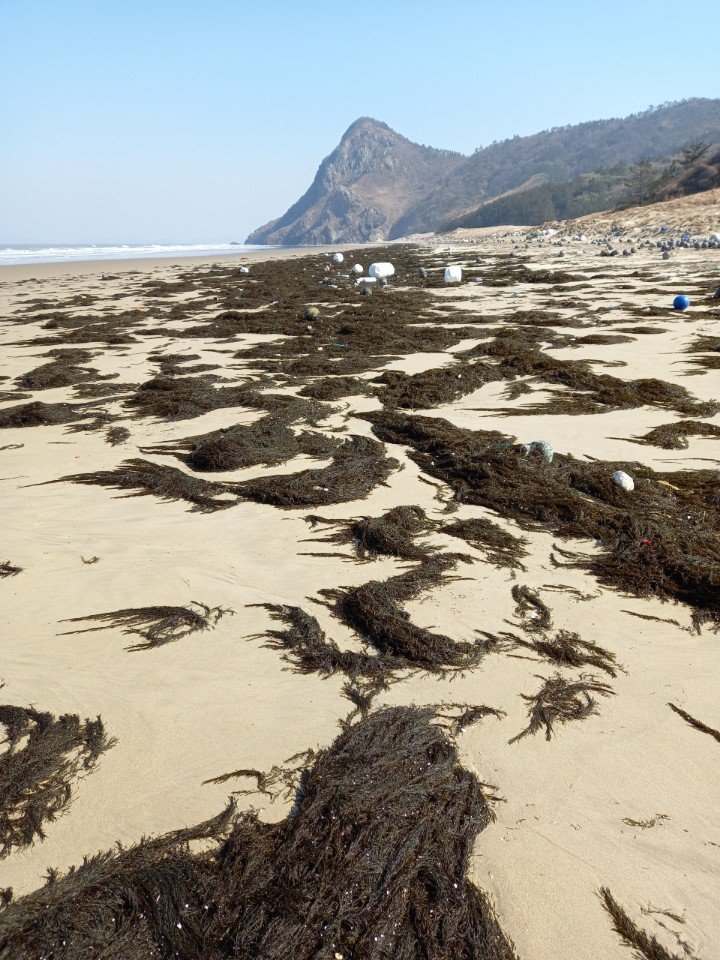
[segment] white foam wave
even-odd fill
[[[75,245],[10,245],[0,246],[0,265],[8,265],[95,260],[119,259],[224,254],[235,253],[240,254],[249,250],[263,249],[261,247],[227,243],[211,244],[158,244]]]

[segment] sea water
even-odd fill
[[[7,265],[95,260],[137,259],[172,257],[238,254],[254,250],[267,249],[266,247],[245,245],[238,243],[200,243],[194,244],[172,243],[122,244],[0,244],[0,266]]]

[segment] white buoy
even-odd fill
[[[462,269],[458,266],[454,265],[445,268],[444,275],[444,281],[447,283],[458,282],[462,282]]]
[[[395,269],[392,263],[386,262],[378,262],[370,265],[368,272],[371,277],[377,279],[390,277],[395,274]]]
[[[344,256],[342,253],[338,252],[334,254],[333,253],[332,259],[334,263],[339,264],[343,262],[344,260]]]
[[[247,266],[240,266],[238,269],[238,273],[241,274],[249,274],[250,270]]]
[[[623,471],[615,471],[612,475],[613,482],[624,490],[629,492],[634,490],[635,485],[633,479],[628,474]]]
[[[357,275],[361,275],[363,273],[364,269],[362,265],[358,263],[356,263],[352,268],[352,272]]]
[[[366,277],[361,276],[356,279],[355,284],[357,286],[361,284],[373,284],[377,283],[377,278],[372,276]]]

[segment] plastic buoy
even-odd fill
[[[628,474],[623,471],[615,471],[612,475],[613,482],[627,492],[634,490],[634,481]]]
[[[368,272],[371,277],[377,279],[389,277],[395,275],[395,269],[392,263],[386,262],[378,262],[370,265]]]
[[[344,260],[344,254],[338,252],[334,254],[333,255],[332,259],[334,263],[339,264],[343,262]]]
[[[362,265],[358,263],[356,263],[352,268],[352,273],[359,275],[363,274],[363,269],[364,269]]]
[[[688,296],[684,295],[679,295],[674,298],[673,305],[674,309],[678,311],[683,311],[687,309],[690,305],[690,300]]]
[[[457,282],[462,282],[462,269],[458,266],[454,265],[445,268],[444,275],[444,280],[446,283]]]

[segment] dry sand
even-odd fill
[[[281,510],[249,502],[210,515],[189,512],[186,503],[120,495],[102,487],[48,482],[70,474],[112,468],[148,445],[256,419],[227,408],[179,422],[127,419],[118,400],[107,406],[132,433],[127,443],[113,448],[100,432],[71,432],[64,425],[0,431],[1,556],[22,567],[21,574],[1,580],[4,702],[88,717],[99,715],[118,742],[74,788],[71,807],[46,829],[46,839],[0,861],[0,887],[13,886],[16,897],[37,887],[49,865],[62,869],[99,850],[193,823],[217,813],[236,784],[204,784],[210,778],[237,768],[268,769],[302,750],[330,744],[350,707],[340,693],[342,681],[289,673],[277,654],[251,639],[269,628],[264,602],[305,606],[323,588],[385,578],[403,566],[385,557],[366,567],[345,562],[342,556],[309,557],[307,510]],[[507,744],[526,724],[526,695],[554,670],[539,660],[496,655],[453,681],[416,673],[378,700],[392,704],[454,702],[490,704],[507,715],[468,729],[459,740],[463,762],[502,797],[495,822],[479,835],[470,875],[493,898],[501,924],[524,960],[620,960],[632,953],[617,937],[597,895],[605,884],[635,920],[677,955],[712,960],[720,949],[720,745],[686,724],[666,706],[671,701],[720,729],[717,683],[718,635],[690,633],[688,608],[621,596],[579,570],[557,569],[551,562],[553,535],[532,532],[526,573],[514,574],[490,564],[468,546],[476,561],[453,581],[407,605],[411,618],[459,640],[518,624],[510,589],[517,582],[539,589],[557,624],[611,650],[624,667],[595,717],[563,726],[549,743],[540,735]],[[567,244],[562,262],[555,246],[526,244],[518,249],[531,265],[590,272],[611,265],[618,285],[589,280],[571,292],[586,309],[613,312],[613,327],[638,324],[624,309],[632,302],[667,332],[621,344],[552,350],[557,357],[593,358],[596,370],[624,378],[652,376],[687,386],[700,400],[718,397],[718,372],[693,371],[683,350],[697,334],[720,335],[719,318],[700,307],[673,316],[666,307],[690,279],[709,288],[720,283],[720,251],[682,250],[663,265],[665,294],[646,293],[635,271],[658,266],[658,251],[601,261],[593,244]],[[591,416],[504,416],[501,382],[427,413],[463,427],[497,429],[526,440],[545,438],[559,453],[640,462],[659,470],[718,466],[719,440],[692,437],[687,450],[670,451],[628,442],[675,415],[651,406]],[[7,268],[0,270],[0,320],[17,320],[26,299],[64,300],[85,293],[101,298],[92,311],[142,306],[147,276],[171,279],[194,264],[185,260]],[[154,650],[126,653],[129,638],[116,629],[67,636],[65,619],[125,608],[193,602],[234,610],[209,631]],[[147,354],[156,348],[198,354],[232,381],[242,381],[243,364],[231,359],[239,343],[169,340],[155,335],[121,350],[102,349],[91,365],[124,381],[141,382],[153,372]],[[376,516],[393,505],[418,504],[439,519],[443,508],[403,448],[391,448],[405,466],[363,501],[322,509],[330,517]],[[468,285],[436,293],[467,310],[498,317],[552,301],[545,285],[493,289]],[[46,350],[25,342],[41,334],[42,313],[0,326],[0,388],[12,392],[14,379],[40,364]],[[354,412],[379,407],[376,400],[349,397],[343,414],[354,433],[372,434]],[[389,366],[413,372],[448,362],[447,354],[407,355]],[[319,606],[310,608],[327,632],[342,644],[353,643],[350,632]],[[286,815],[288,806],[256,795],[239,799],[272,820]],[[239,479],[303,467],[295,462],[282,468],[250,468],[219,479]],[[47,403],[76,399],[70,387],[33,393]],[[514,230],[498,236],[491,241],[493,255],[513,250]],[[478,507],[461,506],[457,519],[487,515]],[[153,454],[149,459],[178,466],[172,457]],[[629,610],[664,621],[634,618]],[[0,411],[15,402],[6,394]],[[488,249],[476,238],[480,258]]]

